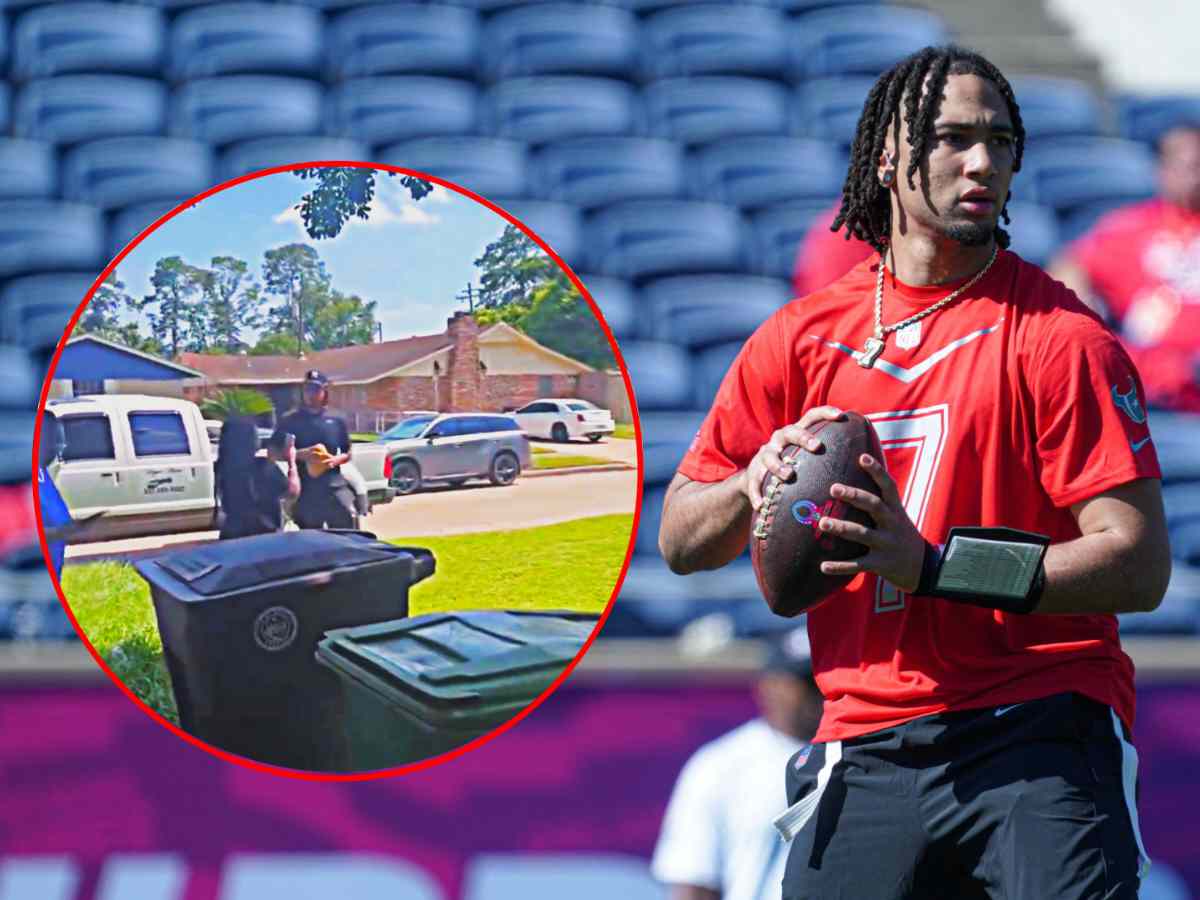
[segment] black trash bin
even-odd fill
[[[302,530],[216,542],[197,548],[163,554],[136,564],[137,571],[150,585],[167,665],[184,729],[217,747],[263,762],[309,770],[341,770],[343,741],[334,732],[340,701],[339,681],[313,660],[316,644],[328,630],[406,617],[410,585],[434,573],[434,559],[428,550],[392,546],[365,532]]]
[[[330,632],[317,646],[317,659],[338,675],[343,689],[343,719],[340,731],[347,743],[343,757],[352,771],[387,768],[432,757],[466,743],[510,719],[550,685],[577,654],[598,621],[598,616],[566,612],[473,611],[436,614]]]

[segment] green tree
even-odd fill
[[[201,302],[205,277],[204,271],[185,263],[181,257],[173,256],[160,259],[151,278],[153,293],[144,296],[136,308],[147,315],[151,330],[171,356],[177,356],[182,349],[203,352],[208,344],[206,314]]]
[[[223,390],[214,397],[203,400],[200,404],[201,412],[206,419],[216,419],[224,422],[234,417],[243,416],[252,418],[271,413],[274,408],[270,399],[259,391],[245,388],[233,388]]]
[[[235,353],[247,347],[241,336],[244,331],[257,328],[260,324],[262,299],[260,286],[249,280],[248,263],[231,256],[212,257],[209,269],[204,272],[203,288],[207,307],[207,329],[211,350],[217,352]]]
[[[283,356],[294,355],[296,350],[296,338],[294,333],[285,333],[274,332],[260,336],[257,342],[249,351],[249,355],[266,355]]]
[[[303,336],[310,326],[305,319],[314,303],[318,303],[330,288],[330,278],[316,250],[306,244],[290,244],[266,251],[262,268],[265,292],[282,299],[283,303],[269,311],[269,330],[273,333],[284,333],[290,330],[296,339],[290,352],[299,356],[303,351]]]
[[[528,303],[534,288],[554,280],[564,285],[571,283],[553,261],[542,252],[541,248],[516,227],[510,224],[506,226],[500,238],[487,245],[482,255],[473,262],[481,271],[480,304],[483,308],[493,308],[514,303]]]
[[[122,325],[119,319],[120,313],[135,306],[135,300],[127,293],[125,283],[120,281],[114,269],[95,292],[84,313],[80,318],[76,326],[79,333],[88,333],[108,339],[114,339]]]
[[[369,216],[370,205],[375,195],[376,179],[379,170],[356,167],[319,167],[294,170],[301,180],[316,180],[313,189],[303,196],[297,207],[301,215],[306,232],[314,239],[332,238],[337,236],[351,216],[366,220]],[[432,182],[411,176],[399,176],[404,187],[408,189],[414,200],[419,201],[433,190]],[[397,173],[387,172],[391,178]]]
[[[321,303],[314,305],[314,310],[308,321],[308,336],[314,349],[319,350],[372,343],[375,332],[375,302],[364,302],[359,296],[347,296],[332,290]]]

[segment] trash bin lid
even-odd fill
[[[300,530],[213,542],[204,546],[161,555],[135,563],[136,571],[151,584],[169,591],[180,600],[207,598],[313,574],[395,560],[400,556],[411,555],[409,551],[380,541],[365,533]]]
[[[512,709],[515,703],[524,706],[551,683],[579,651],[598,621],[598,615],[563,612],[474,611],[437,614],[331,631],[318,645],[317,657],[336,670],[363,683],[387,700],[430,722],[449,716],[458,721],[493,718],[498,709]]]

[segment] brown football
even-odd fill
[[[789,617],[810,610],[850,582],[853,576],[829,576],[819,570],[822,561],[854,559],[867,553],[866,546],[817,530],[822,515],[874,526],[869,515],[830,495],[832,484],[841,483],[879,494],[874,481],[857,461],[864,452],[883,462],[883,452],[873,425],[859,413],[847,412],[843,421],[820,421],[807,429],[824,444],[815,454],[796,445],[788,445],[781,455],[793,463],[795,476],[785,483],[769,472],[761,485],[764,501],[752,522],[751,547],[752,562],[761,591],[773,613]]]

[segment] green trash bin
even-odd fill
[[[464,744],[510,719],[544,691],[575,657],[597,623],[599,616],[566,612],[470,611],[438,614],[331,631],[317,644],[316,659],[338,675],[342,690],[342,737],[347,742],[343,756],[352,771],[387,768],[429,758]]]

